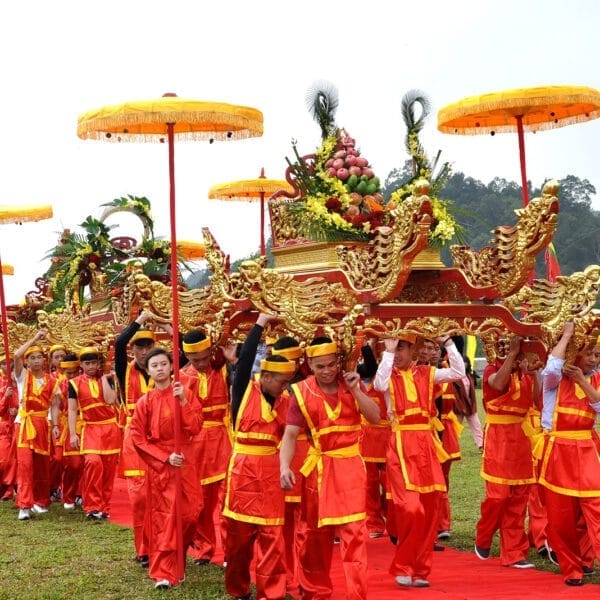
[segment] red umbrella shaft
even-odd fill
[[[265,192],[260,192],[260,250],[261,256],[265,256],[266,251],[265,250],[265,237],[264,233],[265,225],[265,208],[264,204],[265,196]]]
[[[178,290],[177,249],[175,197],[174,154],[174,123],[167,123],[169,163],[170,204],[171,270],[172,308],[173,346],[173,373],[174,381],[179,381],[179,323]],[[176,468],[176,488],[175,509],[177,556],[178,574],[182,579],[184,571],[184,561],[182,523],[182,495],[181,468]],[[175,398],[174,407],[174,453],[181,453],[181,406],[178,398]]]
[[[2,329],[6,366],[6,374],[10,381],[9,345],[7,324],[6,307],[4,287],[1,257],[0,260],[0,309]]]
[[[516,115],[517,126],[520,164],[522,189],[523,206],[527,206],[529,201],[528,192],[528,186],[526,170],[526,166],[525,147],[523,126],[522,119],[522,115]]]

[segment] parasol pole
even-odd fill
[[[175,178],[174,173],[175,169],[174,156],[174,123],[167,123],[168,147],[169,177],[170,194],[169,198],[171,249],[170,262],[171,274],[173,349],[173,375],[174,381],[179,381],[179,322],[177,252],[176,220],[175,199]],[[175,511],[176,531],[177,564],[179,579],[183,578],[184,572],[184,560],[181,505],[182,507],[182,493],[181,468],[177,468],[175,473],[176,481]],[[181,454],[181,405],[177,398],[174,404],[174,453]]]
[[[264,234],[265,226],[265,205],[264,207],[265,193],[263,189],[260,193],[260,252],[261,256],[265,256],[265,238]],[[259,178],[266,179],[263,166]]]
[[[0,256],[0,308],[3,342],[6,365],[6,375],[10,381],[9,345],[6,308],[3,273],[1,258]]]
[[[516,115],[517,128],[519,149],[520,168],[521,172],[522,190],[523,206],[527,206],[529,202],[527,177],[526,170],[526,163],[525,146],[523,124],[523,115]]]

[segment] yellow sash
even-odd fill
[[[306,477],[317,467],[320,471],[322,468],[322,456],[327,456],[333,458],[346,458],[358,456],[360,452],[358,443],[352,445],[328,451],[323,451],[312,446],[309,447],[307,456],[299,472]]]
[[[443,413],[441,416],[442,418],[451,422],[458,438],[460,436],[464,428],[464,427],[459,421],[455,413],[452,410],[447,413]]]
[[[22,428],[24,425],[25,436],[25,440],[28,441],[36,438],[37,432],[34,424],[31,417],[47,417],[48,411],[25,411],[21,408],[17,411],[21,421]]]
[[[277,450],[276,446],[257,445],[243,444],[236,441],[233,448],[233,452],[236,454],[240,454],[260,456],[267,456],[276,454]]]

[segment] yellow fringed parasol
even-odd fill
[[[221,103],[182,99],[170,92],[161,98],[147,101],[130,102],[89,111],[78,117],[77,135],[83,139],[94,139],[118,142],[168,142],[170,197],[170,235],[171,249],[176,248],[175,178],[174,157],[174,139],[195,140],[232,140],[260,136],[263,132],[263,115],[258,109]],[[179,325],[177,252],[171,251],[171,269],[173,348],[179,348]],[[176,527],[178,543],[177,565],[179,578],[184,577],[184,560],[182,534],[181,511],[176,509]],[[174,452],[179,453],[181,449],[180,404],[176,402],[174,414]],[[173,354],[173,372],[175,381],[179,381],[179,354],[176,350]],[[176,502],[181,506],[181,483],[178,469]]]
[[[199,242],[183,241],[181,240],[177,242],[177,250],[182,257],[187,260],[191,261],[203,258],[206,252],[206,248],[204,244]]]
[[[30,205],[0,205],[0,224],[21,223],[29,221],[38,221],[52,218],[53,214],[51,205],[42,205],[38,206]],[[10,373],[9,358],[9,345],[7,324],[5,295],[3,279],[3,275],[13,275],[14,271],[13,267],[9,265],[3,265],[0,257],[0,304],[4,351],[6,363],[6,372]]]
[[[524,139],[524,130],[533,132],[566,126],[571,124],[593,120],[600,116],[600,92],[590,87],[578,86],[545,86],[540,87],[515,89],[469,97],[444,107],[438,111],[438,128],[441,132],[466,135],[503,133],[517,131],[518,135],[522,185],[524,206],[528,203],[528,197]]]
[[[219,184],[214,185],[210,188],[208,197],[211,199],[228,200],[249,200],[260,199],[260,250],[261,256],[265,256],[265,240],[264,236],[265,220],[265,197],[269,198],[279,191],[284,190],[290,194],[294,194],[294,189],[287,181],[283,180],[269,179],[265,177],[264,170],[262,168],[259,178],[250,180],[242,180]]]
[[[52,218],[53,214],[51,205],[33,206],[29,205],[15,206],[0,205],[0,224],[13,223],[19,224],[28,221],[38,221]]]

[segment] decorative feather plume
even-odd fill
[[[329,135],[334,135],[336,130],[335,121],[335,113],[339,104],[339,96],[337,88],[330,82],[321,80],[314,82],[308,90],[305,97],[306,103],[310,113],[321,128],[322,139],[326,139]]]
[[[431,109],[428,97],[420,90],[415,89],[407,92],[402,98],[401,109],[403,119],[407,128],[405,144],[407,150],[413,159],[414,171],[416,174],[423,170],[431,171],[429,162],[418,138],[419,134],[423,128]],[[421,113],[417,118],[416,105],[420,105]]]

